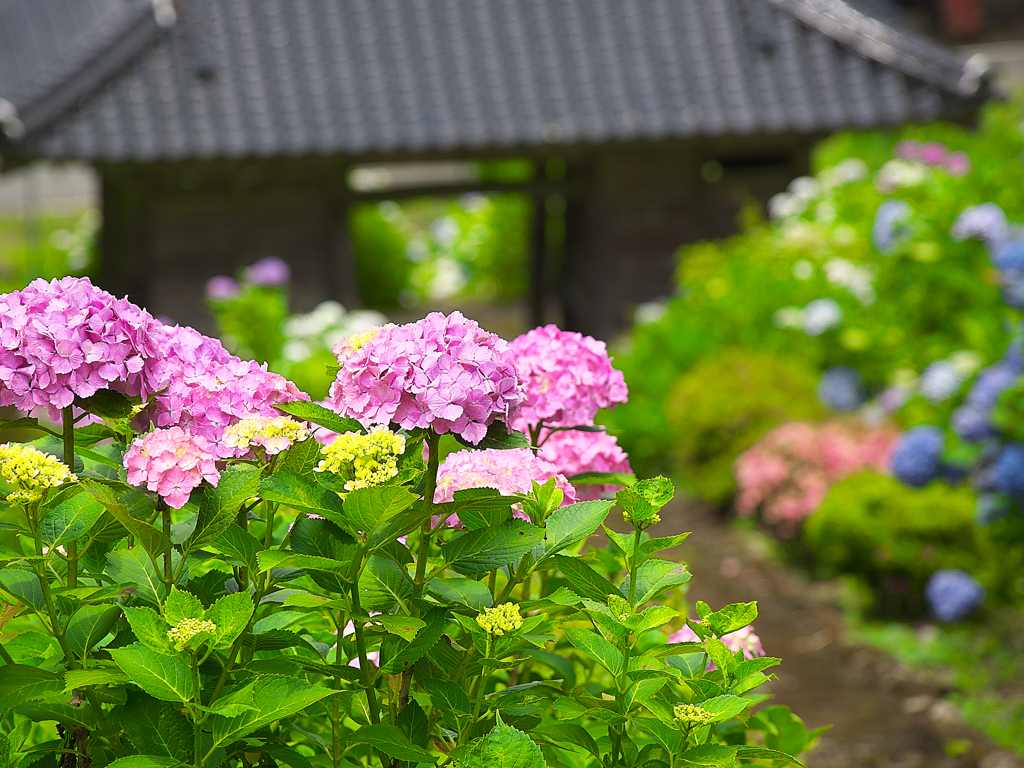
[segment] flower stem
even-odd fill
[[[358,581],[352,585],[352,619],[354,628],[358,654],[368,705],[371,724],[375,725],[379,724],[379,715],[375,689],[373,685],[372,675],[367,657],[365,641],[363,632],[364,624],[360,617],[361,609],[359,600]],[[338,643],[341,644],[341,627],[339,627]],[[340,678],[337,679],[340,686]]]
[[[0,642],[0,659],[7,665],[14,665],[15,663],[14,659],[12,658]]]
[[[203,768],[205,761],[205,757],[201,750],[201,728],[202,718],[197,710],[193,714],[194,748],[193,754],[196,768]],[[201,703],[200,688],[200,680],[198,668],[199,664],[198,658],[194,655],[192,657],[192,674],[195,691],[195,699],[197,703]]]
[[[72,474],[75,470],[75,448],[73,407],[69,405],[62,410],[64,461]],[[78,566],[78,545],[77,540],[73,540],[67,545],[68,559],[67,587],[72,588],[77,588]]]

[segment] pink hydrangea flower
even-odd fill
[[[615,437],[605,432],[588,432],[569,430],[542,435],[542,442],[538,455],[555,466],[558,472],[570,478],[574,475],[590,472],[632,473],[627,454],[618,444]],[[575,486],[578,501],[598,499],[620,487],[611,485],[584,485]]]
[[[205,289],[206,297],[212,301],[227,301],[236,298],[240,292],[240,285],[236,280],[228,276],[221,275],[210,278],[205,285]]]
[[[178,427],[155,430],[136,440],[125,455],[124,465],[128,471],[128,483],[139,486],[143,485],[163,498],[169,506],[179,509],[187,503],[191,492],[205,480],[216,486],[220,478],[215,462],[215,456],[210,442],[201,436],[193,435]]]
[[[534,455],[532,451],[526,448],[510,450],[466,450],[449,454],[439,468],[434,503],[453,502],[455,491],[474,488],[495,488],[503,495],[526,494],[532,493],[532,480],[542,484],[554,477],[557,487],[563,491],[562,506],[575,503],[577,499],[575,490],[563,474],[559,473],[554,465]],[[520,519],[530,520],[518,504],[513,506],[514,516]],[[461,525],[457,515],[451,515],[446,521],[446,525],[453,527]]]
[[[740,456],[732,467],[738,486],[735,507],[740,516],[751,516],[759,507],[765,521],[777,526],[781,536],[788,537],[795,534],[797,523],[817,510],[833,484],[856,473],[867,470],[886,472],[899,433],[890,427],[870,427],[853,419],[834,419],[823,423],[789,422],[773,430]]]
[[[103,389],[112,389],[130,396],[146,397],[153,390],[150,373],[162,353],[153,332],[161,326],[150,314],[125,299],[119,299],[93,286],[87,278],[69,277],[53,281],[36,280],[24,289],[0,296],[0,406],[13,406],[26,412],[42,406],[55,420],[60,418],[60,410],[72,404],[75,397],[88,397]]]
[[[456,312],[448,317],[434,312],[418,322],[401,326],[384,326],[375,333],[359,334],[358,343],[346,339],[335,348],[341,367],[329,393],[328,402],[336,412],[359,420],[364,426],[394,424],[406,429],[429,428],[440,434],[452,432],[475,444],[479,443],[496,417],[511,421],[524,397],[513,354],[507,342],[484,330],[475,322]]]
[[[222,443],[224,429],[247,417],[259,416],[273,418],[282,415],[272,406],[276,404],[310,399],[307,395],[286,379],[254,361],[244,361],[228,352],[217,340],[204,336],[191,328],[176,326],[162,326],[156,335],[164,355],[154,374],[154,389],[160,392],[140,418],[162,428],[181,427],[214,443],[219,458],[234,456],[234,449]]]
[[[734,654],[742,649],[745,660],[766,656],[760,639],[755,633],[751,624],[740,629],[722,636],[721,640]],[[670,635],[668,639],[669,644],[688,642],[700,643],[700,639],[688,625],[684,625],[681,629]],[[713,663],[709,663],[706,671],[714,671],[718,667]]]
[[[243,277],[245,281],[254,285],[270,287],[277,287],[286,285],[291,278],[291,271],[287,263],[278,257],[267,257],[259,260],[244,270]]]
[[[627,400],[628,392],[622,373],[613,367],[604,342],[572,332],[561,331],[554,324],[534,329],[512,341],[511,346],[521,375],[525,381],[527,401],[513,425],[519,430],[535,427],[542,422],[548,426],[569,426],[592,425],[599,408],[612,407]]]

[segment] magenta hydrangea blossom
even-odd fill
[[[155,430],[134,442],[124,457],[124,465],[128,472],[127,478],[129,483],[139,486],[143,485],[163,498],[169,506],[179,509],[187,503],[191,492],[205,480],[216,486],[220,479],[212,444],[204,438],[190,433],[178,427]]]
[[[240,294],[241,287],[237,281],[229,276],[219,275],[209,279],[205,285],[205,292],[208,299],[212,301],[227,301],[235,298]]]
[[[291,280],[291,270],[287,263],[278,257],[267,257],[259,260],[244,270],[243,277],[245,281],[254,285],[270,287],[278,287],[286,285]]]
[[[276,404],[310,399],[291,382],[254,361],[244,361],[228,352],[217,340],[204,336],[190,327],[163,326],[156,335],[164,355],[154,374],[154,389],[160,392],[142,414],[141,419],[161,428],[180,427],[213,443],[218,457],[223,458],[235,455],[235,451],[221,442],[225,428],[249,416],[276,417],[282,415],[272,406]]]
[[[452,501],[456,491],[474,488],[495,488],[503,495],[526,494],[532,493],[532,481],[542,484],[555,477],[556,487],[563,491],[562,506],[575,503],[577,499],[575,490],[563,474],[559,473],[554,465],[534,455],[530,448],[508,450],[489,449],[485,450],[465,450],[449,454],[439,468],[434,499],[435,504]],[[519,505],[513,505],[513,515],[519,519],[530,520]],[[450,527],[458,526],[460,522],[457,515],[451,515],[445,522]]]
[[[627,400],[628,392],[622,373],[613,367],[604,342],[573,332],[560,331],[554,324],[534,329],[512,341],[511,345],[521,376],[525,379],[527,401],[513,425],[521,430],[543,423],[548,426],[569,426],[592,425],[599,408],[612,407]]]
[[[75,397],[88,397],[103,389],[112,389],[130,396],[146,397],[152,390],[150,373],[161,353],[154,332],[161,326],[150,314],[125,299],[119,299],[97,288],[86,278],[69,277],[53,281],[36,280],[24,289],[0,296],[0,406],[13,406],[24,411],[45,407],[52,418],[59,419],[61,409],[71,405]]]
[[[327,397],[331,408],[343,415],[358,419],[364,426],[394,424],[406,429],[429,428],[440,434],[452,432],[475,444],[479,443],[495,418],[512,420],[524,396],[510,344],[455,311],[449,317],[434,312],[416,323],[399,326],[385,326],[375,333],[360,334],[359,343],[344,340],[334,349],[341,367]]]
[[[752,624],[722,636],[721,640],[734,654],[742,649],[744,658],[748,660],[765,655],[760,638],[754,633]],[[668,643],[702,642],[696,634],[687,624],[668,637]],[[718,667],[713,663],[709,663],[706,671],[714,671]]]
[[[569,478],[575,475],[589,472],[632,473],[627,453],[618,445],[615,437],[605,432],[589,432],[568,430],[541,436],[542,442],[538,456],[555,466],[559,472]],[[619,488],[612,485],[580,485],[576,487],[577,500],[595,500]]]

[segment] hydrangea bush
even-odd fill
[[[3,298],[4,402],[57,416],[56,428],[29,415],[1,425],[43,433],[33,445],[0,445],[0,603],[0,765],[147,768],[246,766],[452,766],[456,768],[643,768],[795,762],[817,739],[786,707],[766,706],[757,691],[779,660],[765,655],[750,626],[758,614],[755,603],[686,609],[682,590],[690,577],[684,564],[661,555],[687,537],[649,534],[675,490],[662,476],[640,481],[627,472],[626,458],[593,423],[595,409],[625,399],[625,387],[597,342],[541,328],[549,348],[521,367],[515,350],[533,339],[507,344],[458,314],[377,329],[339,343],[329,408],[314,403],[291,383],[188,329],[171,328],[82,280],[42,282]],[[542,450],[546,436],[581,435],[598,446]],[[466,447],[441,461],[440,436],[455,435]],[[577,488],[619,487],[577,502]],[[599,532],[608,544],[595,550],[586,545]],[[581,367],[580,345],[594,353]]]

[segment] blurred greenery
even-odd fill
[[[75,215],[41,215],[27,219],[10,216],[0,217],[0,292],[18,290],[37,278],[50,279],[71,274],[78,275],[89,274],[96,263],[97,248],[96,244],[100,222],[99,211],[91,209]]]

